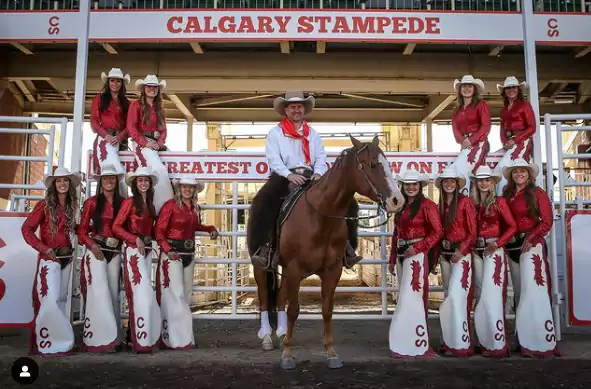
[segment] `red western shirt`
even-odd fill
[[[155,233],[156,239],[160,247],[167,253],[172,250],[172,246],[167,241],[167,239],[176,240],[193,240],[196,231],[204,231],[209,232],[216,231],[216,227],[201,224],[200,217],[198,210],[191,206],[183,204],[180,209],[173,198],[164,203],[155,226]]]
[[[424,198],[418,211],[414,218],[410,219],[411,209],[409,204],[405,205],[400,216],[396,221],[392,239],[390,257],[390,263],[396,263],[397,253],[397,243],[398,239],[409,240],[423,237],[423,240],[411,245],[417,253],[426,253],[437,244],[443,233],[437,206],[431,199]]]
[[[531,104],[518,99],[516,99],[510,109],[507,106],[502,109],[500,115],[500,139],[504,145],[512,136],[515,143],[522,143],[533,135],[536,130],[536,125],[535,116]]]
[[[101,215],[101,226],[99,232],[95,234],[91,226],[92,217],[94,213],[97,203],[97,197],[95,196],[88,199],[84,202],[78,234],[79,243],[84,245],[90,250],[96,243],[93,239],[94,236],[98,235],[106,238],[115,236],[112,230],[112,226],[114,221],[114,217],[113,213],[114,211],[112,202],[106,201]]]
[[[26,243],[40,253],[40,257],[44,259],[50,258],[45,253],[50,248],[54,249],[60,247],[71,247],[71,242],[69,237],[66,233],[66,219],[65,210],[62,205],[58,205],[56,210],[57,216],[57,224],[55,228],[55,236],[52,236],[50,221],[50,215],[49,210],[45,210],[45,200],[41,200],[36,205],[33,210],[26,219],[21,228],[22,235]],[[39,238],[35,233],[39,227]]]
[[[498,238],[496,242],[498,247],[504,246],[511,238],[515,234],[517,230],[516,224],[507,202],[503,197],[496,197],[496,201],[490,207],[487,214],[485,207],[481,205],[477,207],[477,213],[478,237],[487,238]]]
[[[476,211],[474,205],[468,197],[460,194],[458,198],[457,208],[454,220],[451,225],[444,229],[444,239],[453,242],[459,243],[459,251],[464,255],[468,255],[472,250],[475,243],[477,230],[476,227]],[[444,225],[450,206],[445,202],[442,220],[442,224]]]
[[[145,147],[149,140],[142,134],[146,132],[153,132],[157,131],[161,133],[157,142],[160,147],[164,146],[167,134],[166,124],[160,126],[157,121],[156,109],[154,105],[149,106],[149,121],[146,125],[143,121],[143,111],[141,105],[140,100],[136,100],[131,103],[129,109],[127,121],[127,129],[130,135],[136,143],[142,147]]]
[[[542,239],[547,235],[551,228],[553,223],[553,219],[552,206],[546,192],[539,187],[535,187],[535,206],[539,213],[539,218],[535,219],[530,215],[523,191],[515,192],[511,195],[508,203],[517,225],[517,231],[520,233],[527,233],[526,239],[531,243],[537,238]]]
[[[474,107],[470,106],[462,108],[457,112],[452,115],[452,125],[453,133],[457,143],[460,144],[464,141],[464,134],[471,134],[468,138],[472,146],[473,146],[480,142],[487,140],[491,125],[491,119],[488,105],[484,100],[480,100]]]
[[[153,233],[154,219],[150,216],[149,211],[145,203],[142,211],[139,216],[136,213],[136,208],[133,201],[133,196],[124,200],[112,226],[112,230],[115,235],[126,242],[130,246],[136,248],[136,240],[139,235],[153,237]]]
[[[109,131],[115,131],[117,139],[120,142],[128,138],[128,133],[126,129],[126,123],[127,117],[117,99],[111,99],[110,103],[106,110],[101,113],[99,110],[101,103],[101,95],[98,93],[92,101],[90,117],[91,128],[101,137],[105,138]]]

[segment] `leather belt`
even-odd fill
[[[120,240],[116,238],[112,237],[105,237],[98,235],[97,235],[92,238],[96,241],[104,243],[106,247],[112,248],[116,248],[119,246]]]
[[[298,168],[291,169],[289,170],[293,173],[302,175],[306,178],[311,178],[311,177],[313,174],[313,170],[304,167],[300,167]]]
[[[523,243],[525,239],[526,234],[527,233],[523,232],[522,233],[518,233],[513,236],[507,243],[505,247],[506,250],[508,251],[521,250]]]
[[[498,238],[496,237],[487,238],[481,237],[479,237],[476,239],[475,246],[477,249],[482,249],[486,248],[487,245],[498,240]]]
[[[154,131],[150,132],[144,132],[143,135],[147,137],[157,141],[160,137],[161,133],[160,131]]]
[[[182,247],[185,249],[190,250],[194,248],[195,246],[195,241],[193,240],[179,240],[167,239],[167,242],[176,248]]]
[[[508,139],[511,139],[515,137],[515,133],[512,131],[506,131],[506,137],[507,135]]]
[[[151,246],[152,242],[152,238],[148,236],[138,235],[145,245],[146,246]],[[150,247],[145,247],[150,249],[152,248]]]
[[[397,246],[399,247],[408,246],[415,243],[420,241],[424,239],[424,237],[421,237],[412,239],[407,240],[399,239],[397,241]]]
[[[444,251],[443,253],[446,254],[453,254],[454,251],[460,246],[459,242],[452,242],[448,240],[444,239],[441,242],[441,246]],[[446,250],[447,252],[447,253],[445,252]]]

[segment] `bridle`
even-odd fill
[[[357,168],[362,171],[364,177],[368,183],[373,193],[378,198],[378,214],[374,216],[335,216],[326,214],[316,209],[309,201],[307,196],[308,190],[305,191],[304,196],[307,205],[316,213],[325,218],[348,220],[365,220],[374,219],[380,217],[385,213],[387,216],[385,220],[379,224],[371,226],[370,225],[360,226],[362,228],[375,228],[387,224],[391,216],[386,213],[386,203],[383,197],[369,177],[366,165],[359,160],[359,153],[368,148],[368,143],[359,149],[352,148],[343,150],[337,159],[338,160],[344,157],[352,150],[355,154]]]

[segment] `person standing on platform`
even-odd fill
[[[202,231],[209,233],[210,239],[218,239],[218,230],[213,226],[201,224],[200,209],[198,202],[198,193],[204,190],[205,185],[191,178],[182,178],[175,186],[175,198],[165,203],[158,217],[155,228],[155,236],[160,249],[160,255],[157,273],[157,299],[161,309],[162,321],[162,331],[161,340],[166,348],[179,349],[190,349],[195,344],[193,329],[193,318],[190,307],[190,299],[194,280],[195,232]]]
[[[402,192],[405,200],[404,205],[400,211],[395,217],[389,262],[389,272],[398,276],[399,292],[397,305],[392,317],[389,332],[389,347],[393,358],[418,357],[435,357],[436,354],[429,344],[428,319],[428,311],[427,307],[429,288],[428,274],[437,264],[429,262],[429,253],[438,243],[443,233],[442,227],[436,204],[424,196],[423,189],[430,181],[428,176],[422,175],[415,170],[407,170],[402,177],[397,177],[398,181],[402,183]]]
[[[515,299],[516,311],[515,325],[518,345],[517,349],[525,356],[533,357],[558,356],[557,345],[551,299],[551,279],[545,238],[553,226],[553,209],[547,193],[535,183],[539,170],[538,166],[519,158],[502,170],[507,183],[502,196],[507,200],[517,226],[517,233],[505,246],[510,258],[509,262]]]
[[[506,78],[503,85],[497,84],[497,89],[500,91],[504,106],[500,114],[500,137],[505,151],[504,155],[495,168],[495,173],[501,176],[501,180],[497,188],[497,195],[502,196],[504,186],[506,185],[507,181],[502,175],[503,168],[512,164],[516,159],[520,158],[530,162],[533,150],[533,136],[536,131],[536,124],[535,115],[532,106],[524,96],[523,90],[526,86],[525,82],[519,83],[516,77],[511,76]]]
[[[462,147],[459,155],[453,163],[456,168],[458,173],[462,175],[466,183],[466,187],[461,191],[467,196],[470,192],[470,184],[469,180],[470,174],[480,166],[485,163],[485,158],[489,151],[489,144],[487,139],[490,132],[491,124],[491,119],[488,104],[481,98],[485,88],[483,81],[470,75],[464,75],[461,80],[455,80],[453,84],[454,89],[457,93],[457,104],[452,114],[452,124],[453,134],[457,143]]]
[[[129,338],[136,352],[151,352],[160,338],[162,321],[151,280],[152,258],[153,249],[152,245],[154,224],[157,217],[153,202],[154,194],[154,188],[158,182],[158,176],[146,167],[139,167],[136,171],[126,176],[126,184],[131,187],[133,196],[123,201],[112,227],[114,235],[124,241],[124,280],[129,312]]]
[[[119,192],[119,183],[125,175],[117,172],[116,168],[112,165],[103,165],[98,182],[96,195],[86,200],[83,207],[80,225],[78,231],[79,244],[86,246],[81,265],[81,290],[84,300],[83,350],[101,352],[115,350],[119,352],[122,348],[123,340],[120,313],[120,273],[122,253],[121,249],[122,243],[120,239],[116,238],[112,230],[112,226],[120,208],[123,200]]]
[[[471,318],[470,314],[473,298],[473,284],[472,253],[477,235],[475,207],[468,197],[460,193],[466,182],[463,175],[456,170],[453,164],[447,166],[435,181],[435,185],[440,191],[439,207],[441,220],[445,232],[439,248],[441,255],[440,259],[445,297],[439,308],[442,333],[442,341],[441,350],[445,355],[456,356],[469,356],[473,354],[472,343]]]
[[[473,255],[475,296],[476,304],[474,312],[475,331],[478,341],[478,348],[484,356],[493,357],[509,357],[509,350],[505,319],[505,302],[507,294],[508,276],[508,267],[507,258],[504,246],[515,234],[517,227],[506,200],[496,195],[496,186],[501,178],[485,165],[480,167],[472,177],[474,181],[471,196],[476,209],[477,217],[477,237]]]
[[[35,355],[64,355],[73,350],[75,340],[67,306],[71,269],[74,253],[72,241],[75,235],[76,223],[75,216],[79,207],[76,189],[81,183],[80,174],[70,173],[67,168],[57,168],[54,173],[45,177],[44,182],[47,191],[44,199],[38,202],[23,224],[21,230],[24,241],[39,253],[33,286],[33,323],[31,327],[30,354]],[[39,228],[39,237],[35,234]]]
[[[126,130],[128,111],[130,103],[126,95],[126,86],[130,81],[130,74],[125,74],[118,68],[112,68],[108,74],[102,73],[100,78],[104,83],[102,90],[92,101],[90,113],[90,122],[91,128],[97,135],[93,144],[93,171],[97,176],[101,176],[101,169],[106,165],[113,165],[119,174],[124,174],[124,169],[119,158],[119,152],[128,150],[128,131]],[[123,197],[128,197],[128,189],[123,180],[119,185],[120,192]]]
[[[167,150],[165,144],[167,136],[167,129],[162,97],[162,91],[166,86],[166,80],[161,81],[154,75],[150,74],[143,79],[137,80],[135,85],[141,92],[141,97],[130,105],[127,123],[127,128],[129,133],[136,145],[135,153],[137,165],[141,167],[149,167],[158,177],[154,186],[154,205],[157,215],[165,202],[173,198],[173,191],[171,182],[168,175],[168,169],[159,156],[159,151]]]

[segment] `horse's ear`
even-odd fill
[[[352,142],[353,146],[357,149],[361,147],[362,145],[362,143],[351,135],[352,134],[349,134],[351,142]]]
[[[372,144],[377,147],[379,147],[379,140],[378,136],[375,136],[372,141]]]

